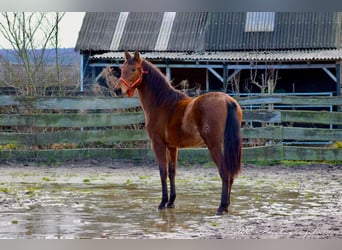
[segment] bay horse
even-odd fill
[[[234,179],[241,169],[242,136],[240,130],[242,118],[242,111],[239,105],[233,98],[222,92],[213,92],[204,94],[194,98],[188,96],[180,91],[173,88],[161,71],[151,63],[141,58],[140,54],[137,50],[132,56],[128,51],[124,51],[125,60],[121,68],[121,76],[113,89],[117,96],[133,96],[136,88],[145,116],[145,126],[150,139],[153,151],[158,162],[162,189],[162,199],[157,209],[173,208],[176,195],[175,179],[178,153],[178,148],[207,146],[213,160],[217,167],[222,183],[221,202],[216,214],[221,215],[228,211],[231,190]],[[170,196],[168,196],[167,176],[170,182]]]

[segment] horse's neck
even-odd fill
[[[148,63],[144,61],[142,67],[143,65],[143,70],[147,71],[149,75],[145,75],[142,85],[138,89],[139,98],[142,106],[146,114],[150,114],[158,112],[159,109],[164,108],[165,103],[161,104],[158,103],[158,98],[164,94],[160,92],[171,93],[175,91],[169,82],[165,81],[164,76],[160,73],[158,69]],[[162,85],[161,92],[150,89],[152,88],[152,84]],[[152,81],[154,82],[147,82]]]
[[[138,94],[141,105],[145,113],[145,114],[149,114],[151,111],[153,106],[153,96],[147,90],[146,92],[146,87],[141,87],[143,88],[138,88]]]

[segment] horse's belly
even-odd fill
[[[183,148],[190,147],[199,147],[205,145],[204,141],[203,140],[200,136],[191,136],[193,137],[188,137],[182,138],[182,139],[179,144],[179,147]]]
[[[170,131],[168,132],[167,141],[170,146],[178,147],[182,148],[191,147],[199,147],[205,145],[205,144],[197,128],[193,127],[194,128],[189,128],[185,130],[183,129],[185,128],[175,131],[176,130]]]

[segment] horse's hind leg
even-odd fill
[[[225,212],[226,213],[228,213],[229,200],[230,189],[232,182],[230,181],[230,177],[228,171],[225,166],[224,161],[224,159],[220,145],[219,144],[217,145],[209,147],[208,145],[208,149],[214,162],[216,165],[222,182],[221,201],[220,205],[216,213],[217,215],[221,215]]]
[[[233,183],[234,181],[234,177],[230,176],[229,181],[228,196],[228,207],[230,204],[230,196],[232,188]]]
[[[168,148],[169,154],[169,165],[168,172],[170,183],[170,198],[168,203],[167,204],[167,208],[174,208],[174,202],[176,198],[176,194],[175,179],[177,164],[178,153],[178,149],[176,148]]]

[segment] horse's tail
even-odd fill
[[[226,125],[224,135],[224,159],[226,167],[228,171],[233,178],[240,172],[241,168],[242,148],[242,139],[240,127],[241,125],[238,116],[237,106],[235,102],[227,102],[227,112]]]

